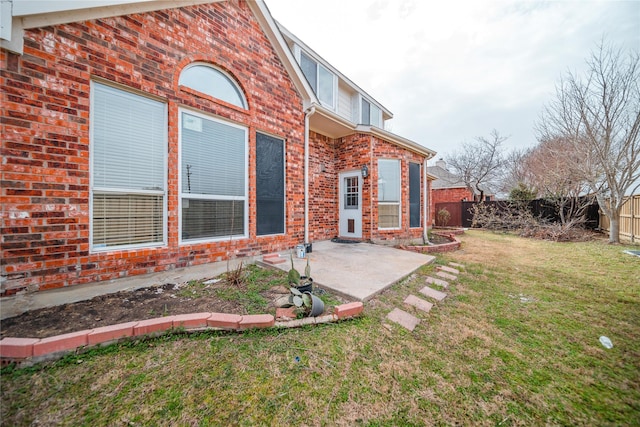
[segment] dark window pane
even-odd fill
[[[370,124],[371,120],[370,119],[370,103],[363,98],[362,101],[362,120],[361,124],[365,124],[366,125]]]
[[[312,59],[302,52],[301,53],[301,58],[300,65],[303,73],[314,91],[317,92],[317,63]]]
[[[420,165],[416,163],[409,163],[409,187],[410,209],[410,227],[420,227],[421,223],[421,214],[420,216],[421,208],[420,179]]]
[[[284,209],[284,195],[285,191],[284,174],[284,141],[264,134],[256,133],[256,200],[257,218],[256,222],[258,235],[279,234],[284,233],[285,214]]]

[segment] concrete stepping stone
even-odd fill
[[[438,301],[442,301],[447,295],[446,293],[433,289],[427,286],[420,290],[420,292],[426,296],[434,299]]]
[[[404,301],[404,303],[412,306],[425,312],[429,312],[433,306],[433,304],[414,295],[409,295]]]
[[[457,280],[457,276],[442,271],[438,271],[434,274],[437,276],[446,280],[452,281],[456,281]]]
[[[435,278],[428,276],[426,279],[426,283],[429,284],[434,284],[442,287],[446,289],[447,287],[448,289],[449,284],[447,281],[440,279]]]
[[[439,266],[438,265],[437,270],[449,273],[456,275],[457,275],[461,272],[458,269],[446,266]]]
[[[394,308],[387,316],[388,319],[396,323],[409,330],[409,331],[413,331],[418,324],[420,323],[420,319],[398,308]]]
[[[462,264],[461,264],[454,262],[449,262],[448,264],[453,267],[456,268],[461,269],[465,269],[466,267]]]

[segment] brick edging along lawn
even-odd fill
[[[79,348],[111,344],[123,339],[134,337],[151,336],[161,335],[173,329],[182,329],[187,331],[206,330],[220,330],[241,331],[250,329],[275,327],[284,328],[299,327],[304,325],[326,323],[357,316],[362,313],[364,307],[362,302],[352,302],[334,307],[334,312],[328,315],[283,321],[277,321],[273,315],[267,314],[243,315],[203,312],[170,316],[118,324],[59,335],[41,339],[35,338],[25,338],[7,337],[0,340],[0,357],[2,364],[15,362],[22,363],[27,361],[34,363],[45,360],[58,358]]]

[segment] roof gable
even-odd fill
[[[46,26],[139,13],[170,9],[202,4],[222,2],[226,0],[182,0],[178,1],[156,0],[94,0],[85,2],[74,0],[51,1],[33,0],[12,0],[0,2],[1,6],[2,25],[0,35],[0,47],[22,55],[24,39],[24,30]],[[317,101],[316,97],[308,84],[286,44],[277,26],[263,0],[248,0],[247,3],[273,47],[303,100],[305,109]]]

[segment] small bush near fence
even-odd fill
[[[446,227],[448,224],[451,218],[451,214],[449,212],[446,208],[441,208],[437,213],[437,221],[439,226],[441,226]]]

